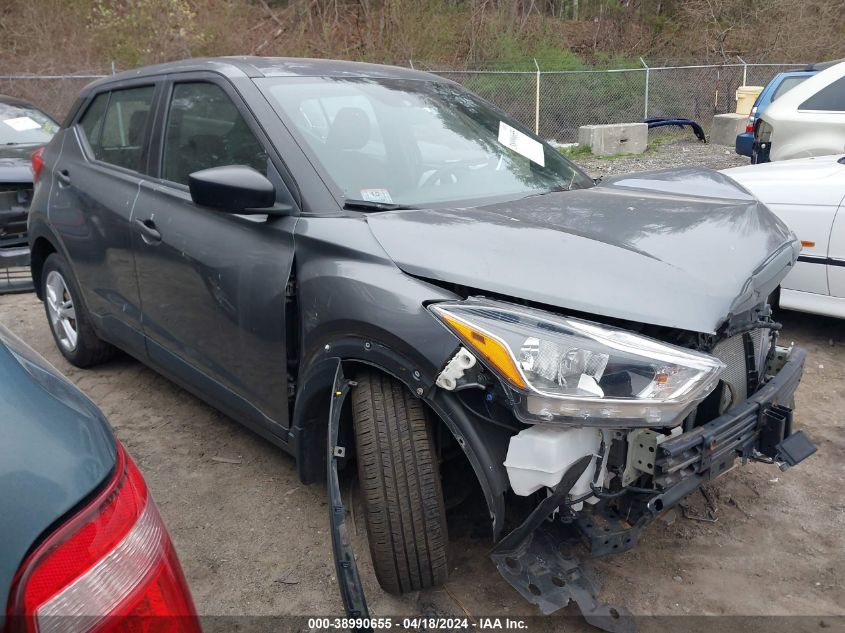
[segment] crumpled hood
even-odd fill
[[[753,307],[773,291],[795,262],[801,247],[789,229],[745,189],[717,171],[691,168],[634,174],[609,179],[594,188],[549,194],[475,208],[411,210],[373,214],[367,218],[373,234],[399,268],[410,274],[592,314],[701,332],[715,332],[729,316]]]

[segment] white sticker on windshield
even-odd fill
[[[25,131],[35,129],[39,129],[42,127],[39,123],[27,116],[3,120],[3,122],[17,131]]]
[[[541,166],[545,166],[544,161],[544,153],[542,144],[516,129],[501,121],[499,125],[498,141],[507,147]]]
[[[362,200],[379,203],[392,204],[393,202],[388,190],[381,188],[372,188],[370,189],[364,189],[360,190]]]

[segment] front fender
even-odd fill
[[[392,376],[425,401],[453,435],[475,471],[490,511],[495,536],[501,532],[504,518],[504,492],[509,484],[503,464],[507,447],[507,433],[467,414],[457,397],[433,385],[437,375],[458,349],[459,340],[440,323],[426,307],[430,302],[460,299],[455,293],[400,271],[373,236],[367,222],[359,218],[301,218],[297,226],[296,282],[299,325],[297,391],[291,428],[291,447],[297,457],[300,477],[306,483],[324,478],[327,468],[325,452],[327,425],[337,358],[343,362],[345,375],[354,378],[354,364],[370,365]]]

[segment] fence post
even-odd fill
[[[742,84],[743,86],[747,85],[747,64],[744,59],[737,55],[738,60],[743,64],[743,79]]]
[[[536,69],[536,81],[535,104],[535,134],[539,135],[540,109],[540,83],[541,77],[540,68],[535,57],[534,62]]]
[[[650,73],[650,69],[641,56],[640,60],[645,69],[645,80],[644,103],[644,119],[648,119],[649,103],[649,93]]]

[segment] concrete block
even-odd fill
[[[744,131],[747,123],[748,117],[747,115],[731,113],[719,114],[714,116],[711,131],[708,140],[711,144],[730,146],[735,146],[736,136]]]
[[[644,123],[626,123],[624,124],[587,125],[579,128],[578,140],[579,144],[588,146],[594,155],[612,155],[621,153],[630,154],[640,154],[646,150],[648,138],[648,126]]]

